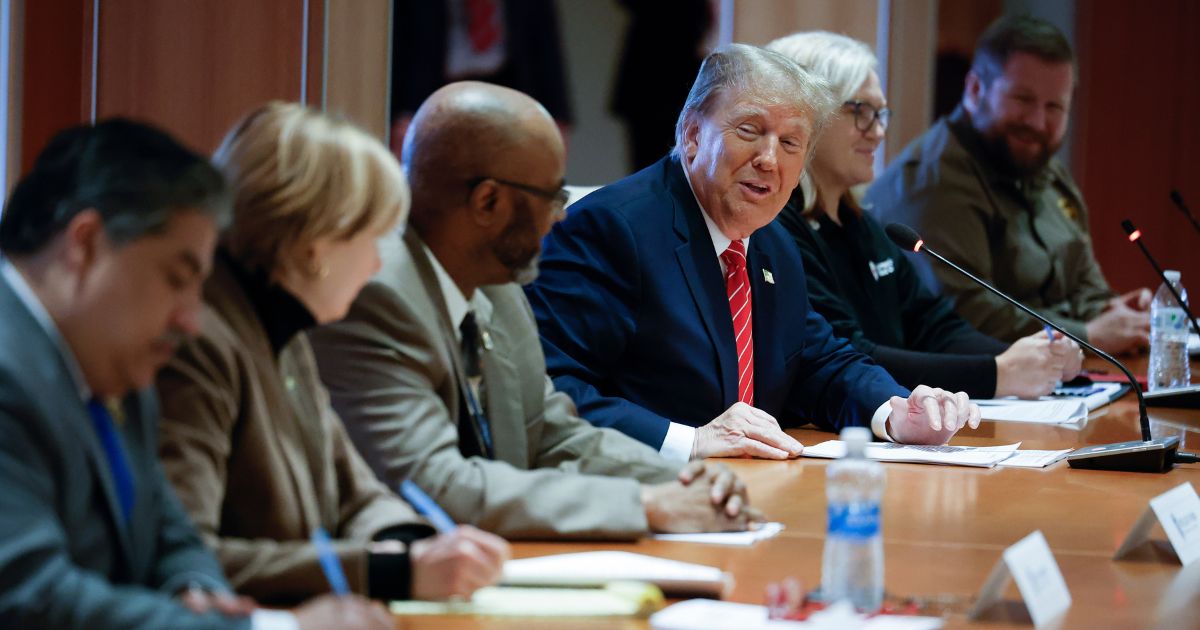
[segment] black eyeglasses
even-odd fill
[[[563,210],[568,202],[570,194],[565,187],[549,190],[530,185],[492,177],[479,177],[468,181],[469,188],[473,189],[485,181],[490,180],[502,185],[508,186],[539,197],[551,201],[555,212]]]
[[[843,106],[849,108],[853,111],[855,119],[855,125],[858,130],[862,132],[867,132],[872,128],[877,120],[885,131],[888,126],[892,111],[888,108],[877,109],[872,105],[863,101],[853,100],[843,102]]]

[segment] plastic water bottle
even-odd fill
[[[1186,314],[1175,299],[1165,283],[1155,293],[1151,307],[1150,355],[1148,373],[1149,391],[1188,386],[1191,382],[1187,347],[1189,324]],[[1181,284],[1179,271],[1168,270],[1163,273],[1187,305],[1188,300],[1186,291]]]
[[[848,599],[860,612],[875,612],[881,608],[884,591],[884,572],[880,506],[885,484],[884,470],[880,463],[865,458],[865,448],[871,439],[870,430],[863,427],[849,427],[842,430],[840,437],[847,447],[846,456],[828,465],[826,482],[828,525],[824,548],[821,587],[823,599],[829,603]]]

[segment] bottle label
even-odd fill
[[[1182,308],[1161,307],[1154,310],[1153,318],[1153,326],[1154,330],[1174,334],[1181,334],[1185,332],[1187,325],[1186,316]]]
[[[829,504],[828,509],[828,534],[857,539],[867,539],[877,536],[880,531],[880,508],[877,503],[869,502],[851,503]]]

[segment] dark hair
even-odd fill
[[[107,236],[118,245],[163,230],[175,213],[183,210],[200,211],[211,216],[223,227],[230,213],[225,181],[207,159],[187,149],[165,133],[147,125],[123,119],[113,119],[63,130],[54,136],[38,156],[31,172],[17,183],[0,218],[0,250],[7,254],[32,254],[40,250],[80,212],[93,208],[101,215]]]
[[[991,24],[981,36],[977,45],[971,69],[986,86],[1003,73],[1003,69],[1009,58],[1015,52],[1028,53],[1048,63],[1074,63],[1074,56],[1069,42],[1059,29],[1047,21],[1029,15],[1004,16]]]

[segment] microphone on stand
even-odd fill
[[[1187,206],[1184,202],[1182,197],[1178,190],[1172,190],[1170,193],[1171,200],[1190,222],[1196,231],[1200,234],[1200,223],[1192,214]]]
[[[1195,454],[1177,452],[1179,437],[1152,438],[1143,393],[1135,377],[1122,363],[997,289],[926,246],[924,242],[912,228],[898,223],[890,223],[884,230],[894,243],[906,250],[924,253],[935,258],[1044,324],[1054,329],[1118,368],[1125,375],[1137,397],[1142,440],[1090,446],[1079,449],[1067,456],[1068,464],[1074,468],[1135,472],[1165,472],[1173,468],[1175,463],[1194,463],[1200,460]]]
[[[1194,331],[1200,334],[1200,326],[1187,304],[1166,277],[1164,271],[1150,253],[1141,239],[1142,235],[1141,231],[1135,228],[1131,220],[1127,219],[1120,224],[1128,236],[1129,241],[1136,244],[1153,268],[1159,277],[1188,317]]]

